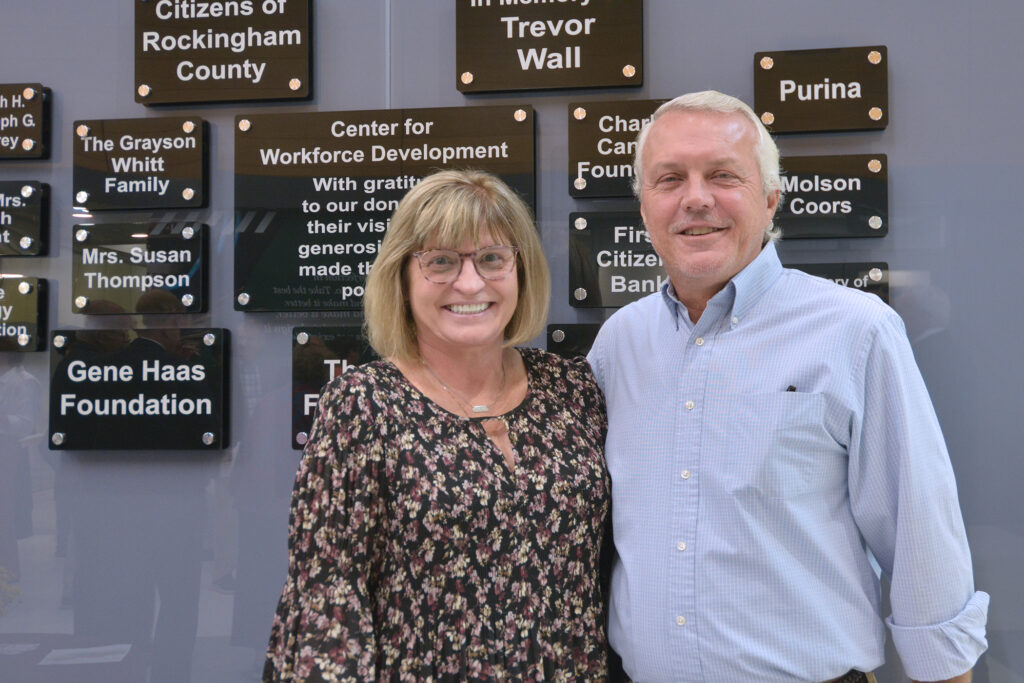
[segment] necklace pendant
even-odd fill
[[[472,413],[482,413],[489,412],[489,406],[485,405],[476,405],[472,406]]]

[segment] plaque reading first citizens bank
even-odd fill
[[[474,168],[500,176],[532,209],[535,195],[534,111],[528,106],[493,106],[248,115],[236,117],[235,152],[235,309],[249,311],[361,310],[364,283],[399,200],[423,177],[441,168]]]

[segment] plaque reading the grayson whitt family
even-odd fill
[[[620,307],[658,290],[663,282],[667,279],[661,259],[654,251],[639,212],[588,212],[570,214],[569,260],[570,304],[576,307]]]
[[[553,324],[547,326],[547,350],[567,358],[587,355],[600,328],[600,324]]]
[[[381,110],[240,116],[236,120],[235,157],[235,309],[258,311],[361,310],[364,281],[398,202],[422,177],[441,168],[473,168],[489,171],[501,177],[532,206],[534,202],[534,113],[531,107],[498,106],[427,109]]]
[[[206,311],[207,254],[208,230],[205,224],[186,223],[182,224],[126,224],[76,225],[73,232],[72,267],[72,310],[77,313],[94,314],[120,314],[131,313],[154,314],[197,313]]]
[[[74,206],[90,210],[178,208],[197,208],[205,205],[207,168],[206,123],[197,117],[162,117],[154,118],[75,121],[73,139],[74,151],[73,196]]]
[[[162,328],[130,329],[56,330],[51,338],[49,435],[50,449],[98,450],[121,449],[221,449],[229,443],[227,430],[229,413],[226,399],[228,330],[216,328]]]
[[[47,283],[45,279],[19,276],[5,276],[0,273],[0,351],[37,351],[43,348],[46,326]]]
[[[781,179],[783,198],[775,217],[786,238],[879,237],[888,233],[887,157],[883,154],[860,155],[787,157],[781,161],[785,172]]]
[[[466,93],[561,88],[640,86],[643,80],[643,0],[579,0],[552,2],[531,2],[520,0],[456,0],[456,83],[459,90]]]
[[[184,0],[135,0],[135,101],[146,104],[309,98],[311,92],[310,56],[311,52],[311,0],[233,0],[229,2]]]
[[[0,256],[37,256],[46,253],[47,247],[49,204],[49,185],[33,181],[0,181]]]
[[[378,358],[363,336],[361,327],[297,327],[293,329],[292,364],[292,449],[302,449],[308,440],[320,394],[325,384],[352,367]]]
[[[616,197],[632,195],[633,160],[637,134],[663,100],[637,100],[577,103],[569,105],[569,194],[577,198]]]
[[[887,79],[887,50],[885,46],[765,52],[756,53],[754,59],[754,109],[772,133],[882,129],[887,126],[889,118]]]
[[[797,269],[816,276],[831,280],[840,285],[857,289],[877,295],[888,304],[889,298],[889,271],[888,264],[884,262],[866,263],[856,263],[785,264],[787,267]]]
[[[50,90],[37,83],[22,83],[20,84],[0,84],[0,161],[7,159],[44,159],[49,157],[50,99]]]

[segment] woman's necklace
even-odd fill
[[[468,413],[478,414],[491,412],[491,405],[496,405],[504,392],[506,384],[506,369],[504,359],[502,359],[502,372],[501,381],[497,393],[489,404],[477,404],[470,406],[470,402],[466,400],[445,384],[427,363],[424,359],[421,358],[421,363],[434,380]]]

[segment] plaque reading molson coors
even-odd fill
[[[887,235],[889,226],[887,179],[887,156],[883,154],[788,157],[782,159],[782,200],[774,217],[785,239],[861,237],[881,237]]]

